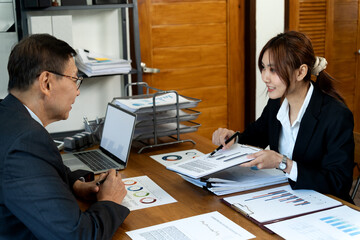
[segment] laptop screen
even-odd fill
[[[104,151],[113,155],[118,159],[112,158],[117,161],[120,159],[122,164],[126,163],[131,147],[132,139],[134,131],[136,116],[135,114],[120,108],[114,104],[108,103],[107,110],[104,123],[102,136],[100,144],[100,148]]]

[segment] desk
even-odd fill
[[[210,140],[194,134],[187,134],[182,138],[193,139],[196,143],[195,147],[192,143],[186,143],[171,145],[164,147],[155,148],[150,151],[146,150],[140,154],[136,153],[138,149],[132,149],[127,169],[120,172],[123,178],[127,178],[146,175],[149,177],[170,195],[178,201],[174,203],[132,211],[115,234],[113,239],[131,239],[125,232],[184,218],[215,211],[219,212],[260,239],[283,239],[277,235],[268,233],[220,201],[221,197],[215,195],[189,183],[173,172],[168,170],[161,164],[149,157],[149,156],[168,152],[172,152],[195,148],[204,153],[208,153],[217,147],[212,144]],[[83,202],[79,202],[80,208],[85,209],[89,205]],[[344,201],[337,199],[347,205],[359,210],[355,205],[344,203]]]

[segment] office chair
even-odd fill
[[[351,195],[351,198],[354,199],[356,195],[358,189],[360,185],[360,133],[356,132],[354,132],[355,151],[354,154],[354,162],[355,164],[353,177],[356,179],[356,183],[354,187],[354,189]]]

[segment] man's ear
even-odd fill
[[[297,81],[302,81],[305,77],[307,74],[308,70],[308,66],[306,64],[302,64],[299,68],[297,74],[296,79],[297,77]]]
[[[50,94],[51,86],[52,88],[51,81],[51,77],[49,72],[45,71],[43,71],[40,75],[38,79],[39,79],[39,85],[40,91],[44,94],[48,96]]]

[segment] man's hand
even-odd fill
[[[97,200],[96,194],[99,192],[100,188],[95,184],[99,181],[106,178],[108,174],[109,173],[102,173],[97,179],[91,182],[83,182],[79,180],[75,181],[75,182],[73,185],[73,190],[76,196],[84,200],[88,200],[93,201]]]
[[[106,178],[106,180],[98,187],[100,188],[97,194],[97,200],[100,201],[112,201],[116,203],[121,204],[127,193],[127,191],[123,182],[122,181],[121,174],[117,173],[115,169],[110,169]]]

